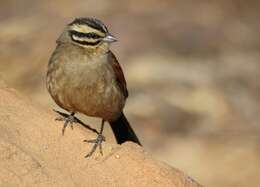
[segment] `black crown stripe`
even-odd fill
[[[108,31],[106,27],[100,20],[93,18],[76,18],[73,22],[68,25],[72,25],[77,24],[82,25],[86,25],[99,31],[103,33],[107,33]]]

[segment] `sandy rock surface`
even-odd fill
[[[56,115],[51,110],[49,111],[34,104],[25,97],[21,95],[14,90],[6,87],[3,83],[0,82],[0,186],[94,186],[159,186],[186,187],[201,186],[192,179],[182,172],[168,165],[155,160],[140,147],[132,143],[126,143],[121,146],[108,143],[103,143],[103,149],[104,155],[102,156],[97,152],[90,158],[86,159],[84,157],[90,149],[90,145],[86,144],[81,140],[95,138],[95,134],[78,125],[74,125],[74,130],[67,128],[64,136],[61,135],[62,122],[54,121]]]

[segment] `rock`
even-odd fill
[[[74,125],[74,130],[67,128],[64,136],[61,135],[62,122],[55,121],[55,113],[34,104],[26,98],[15,91],[5,86],[0,86],[0,186],[82,186],[161,186],[184,187],[196,187],[200,185],[181,171],[161,162],[155,160],[139,146],[129,142],[120,145],[116,145],[108,143],[103,143],[103,157],[98,151],[90,158],[83,157],[90,151],[91,146],[83,142],[84,139],[91,139],[95,137],[95,134],[84,128],[78,125]]]

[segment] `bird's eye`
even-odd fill
[[[102,37],[97,34],[93,32],[90,33],[86,33],[86,37],[96,39],[100,38]]]
[[[80,32],[78,32],[73,30],[69,32],[71,33],[69,34],[74,35],[80,38],[97,39],[100,39],[101,37],[101,36],[93,32],[86,33]]]

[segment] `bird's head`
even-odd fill
[[[106,26],[99,20],[94,18],[84,17],[82,18],[77,18],[67,25],[64,31],[57,41],[59,43],[70,43],[79,46],[88,50],[99,50],[97,49],[106,50],[104,51],[109,50],[109,44],[113,42],[118,41],[117,40],[114,36],[110,34]]]

